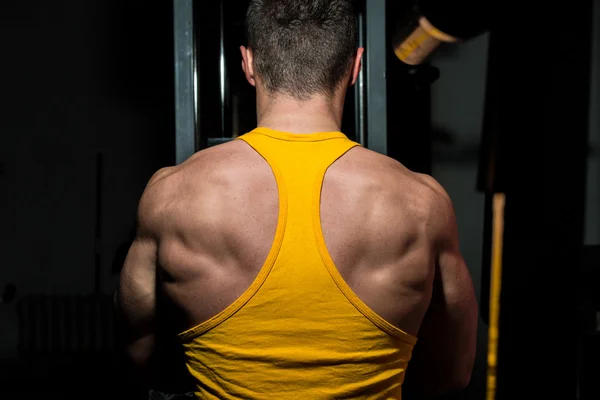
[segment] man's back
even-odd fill
[[[332,153],[320,181],[309,177],[304,184],[300,183],[323,153],[321,139],[312,142],[315,158],[306,157],[285,167],[266,151],[262,155],[242,139],[201,152],[181,166],[159,172],[150,183],[140,205],[157,236],[161,287],[179,312],[178,327],[189,359],[188,368],[199,380],[198,387],[212,385],[199,377],[215,369],[210,363],[224,365],[227,358],[248,358],[231,349],[220,353],[210,346],[225,346],[219,332],[229,329],[237,335],[230,347],[264,347],[244,350],[268,353],[267,344],[252,339],[262,336],[253,315],[244,319],[243,308],[253,310],[250,300],[286,290],[306,303],[303,308],[320,307],[321,296],[293,278],[277,278],[277,270],[267,270],[268,257],[284,276],[295,275],[294,269],[305,268],[304,281],[327,280],[319,290],[337,293],[334,302],[341,303],[326,311],[343,317],[345,312],[338,308],[353,303],[352,310],[360,317],[359,325],[353,326],[349,320],[356,317],[347,313],[347,322],[333,318],[328,326],[327,317],[318,311],[303,317],[291,309],[284,319],[297,320],[291,332],[300,337],[312,334],[308,326],[314,322],[325,323],[333,339],[343,343],[356,352],[352,362],[329,355],[308,364],[318,369],[330,363],[335,374],[335,364],[356,364],[350,379],[358,382],[346,395],[371,397],[377,392],[393,398],[400,398],[399,388],[420,326],[430,302],[441,238],[450,205],[445,193],[431,178],[411,172],[393,160],[353,144],[339,134],[319,134],[344,143],[339,154]],[[295,135],[267,130],[269,145],[279,153],[280,161],[289,157],[317,135]],[[392,365],[378,359],[382,371],[367,378],[362,386],[356,376],[369,368],[360,367],[371,355],[352,340],[365,342],[373,353],[386,353],[382,360],[394,358]],[[306,365],[292,357],[273,361],[276,365],[301,363],[304,376],[310,376]],[[272,343],[278,340],[293,348],[289,336],[268,333],[266,340]],[[311,353],[322,347],[335,347],[331,341],[298,350]],[[243,377],[249,382],[259,381],[257,366]],[[312,250],[317,255],[319,239],[324,243],[320,259],[307,257]],[[319,213],[308,209],[320,190]],[[243,321],[246,331],[242,334],[230,326]],[[268,362],[261,360],[269,376],[276,376]],[[262,391],[264,387],[253,388],[250,382],[246,390]],[[303,137],[290,146],[290,137]],[[272,318],[267,314],[261,317],[261,323]],[[278,147],[278,143],[287,143],[287,150]],[[300,228],[309,219],[311,228]],[[234,364],[243,367],[244,361],[237,359]],[[219,355],[205,358],[201,352]],[[309,243],[298,248],[297,242]],[[339,365],[337,376],[345,367]],[[267,326],[269,333],[277,330]]]
[[[272,246],[278,221],[279,206],[277,185],[269,164],[254,150],[242,141],[238,140],[199,153],[182,166],[160,171],[148,188],[155,197],[155,213],[159,214],[161,242],[159,249],[159,264],[165,276],[164,291],[184,313],[185,319],[180,320],[182,329],[194,326],[213,317],[235,301],[252,284],[264,263]],[[375,312],[394,325],[415,337],[430,300],[436,255],[435,232],[429,232],[437,207],[444,207],[445,198],[427,177],[409,171],[396,161],[361,147],[356,147],[335,162],[327,171],[322,188],[321,207],[321,223],[327,249],[340,273],[353,291]]]
[[[469,381],[474,358],[477,314],[472,282],[460,253],[455,217],[448,196],[432,178],[410,172],[391,159],[363,149],[340,133],[346,94],[359,77],[363,48],[356,48],[356,23],[351,0],[250,0],[246,16],[247,46],[241,46],[242,69],[249,84],[256,88],[257,130],[230,143],[203,151],[179,166],[159,172],[151,181],[139,205],[137,235],[125,261],[116,298],[122,319],[124,340],[129,355],[143,373],[151,364],[159,323],[162,332],[171,327],[182,341],[189,371],[196,381],[197,398],[399,399],[409,360],[408,380],[430,395],[462,387]],[[157,288],[167,297],[171,310],[158,307]]]

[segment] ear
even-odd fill
[[[350,86],[353,86],[356,82],[357,80],[362,67],[362,57],[364,52],[364,48],[360,47],[362,48],[358,48],[353,63],[352,71],[351,80]]]
[[[253,62],[253,58],[252,51],[241,45],[240,49],[242,57],[242,68],[244,72],[245,76],[247,80],[252,86],[256,86],[256,81],[254,75]]]

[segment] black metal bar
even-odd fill
[[[176,149],[176,163],[181,163],[194,154],[196,147],[197,126],[196,119],[198,105],[196,96],[197,90],[197,70],[195,62],[195,33],[193,21],[193,0],[173,0],[174,24],[175,95]]]
[[[365,17],[366,25],[366,53],[365,60],[367,92],[366,105],[367,143],[371,150],[387,155],[388,151],[387,135],[388,127],[387,108],[388,110],[386,63],[389,48],[386,41],[386,0],[367,0],[366,5],[366,13]]]
[[[354,104],[356,141],[367,147],[368,147],[366,131],[367,128],[365,94],[365,68],[361,68],[354,90],[355,102]],[[365,6],[363,2],[357,10],[357,31],[358,47],[365,47]]]
[[[94,293],[99,294],[101,293],[102,283],[101,263],[102,229],[102,192],[103,170],[103,155],[98,152],[96,159],[96,203],[95,226],[95,240],[94,257],[95,261],[94,268]]]
[[[386,116],[387,126],[387,147],[389,156],[401,162],[408,168],[416,172],[432,174],[432,141],[431,118],[431,94],[430,85],[439,77],[437,69],[427,63],[417,66],[410,66],[400,61],[393,53],[392,46],[394,35],[397,31],[398,21],[402,21],[404,16],[412,10],[412,1],[387,2],[386,16],[387,48],[390,55],[386,60],[387,86],[386,98],[388,111]]]

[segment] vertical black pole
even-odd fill
[[[387,93],[387,132],[388,150],[387,155],[401,162],[408,168],[416,172],[428,174],[432,174],[432,143],[431,120],[431,85],[439,76],[439,71],[426,62],[418,66],[407,65],[400,61],[393,53],[393,39],[397,33],[398,25],[413,12],[414,1],[410,0],[386,1],[386,49],[389,53],[386,59]]]
[[[103,155],[98,152],[96,159],[96,204],[95,227],[95,244],[94,249],[95,253],[94,278],[94,293],[97,295],[101,293],[101,281],[102,277],[101,270],[101,250],[102,228],[102,192],[103,170]]]

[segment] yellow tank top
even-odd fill
[[[256,279],[242,296],[225,310],[209,320],[179,335],[185,350],[187,367],[196,382],[196,396],[201,399],[266,399],[273,400],[300,399],[307,400],[330,399],[401,399],[401,387],[416,338],[391,325],[366,306],[352,291],[338,272],[326,248],[320,224],[320,198],[323,179],[327,168],[349,150],[360,144],[350,141],[343,133],[333,132],[300,135],[259,128],[239,138],[259,152],[272,168],[277,182],[280,203],[278,224],[272,248]]]

